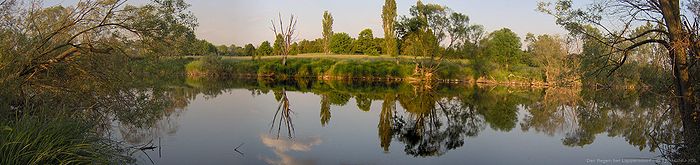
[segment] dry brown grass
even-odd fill
[[[339,54],[330,54],[316,53],[313,53],[309,54],[289,55],[288,58],[325,58],[346,59],[395,59],[395,57],[393,57],[386,55],[380,55],[376,56],[368,55],[361,55]],[[249,56],[227,56],[223,58],[226,59],[247,60],[251,59],[251,57]],[[274,55],[276,56],[263,56],[260,58],[265,59],[279,59],[283,57],[284,56],[278,55]],[[411,57],[400,57],[403,58],[413,58]]]
[[[317,58],[330,59],[356,59],[377,60],[394,60],[397,58],[387,55],[368,55],[346,54],[335,54],[313,53],[307,53],[309,54],[289,55],[288,58],[293,59],[313,59]],[[223,59],[240,60],[250,60],[253,58],[249,56],[223,56]],[[284,56],[278,55],[271,56],[262,56],[261,59],[280,59]],[[402,60],[411,60],[416,57],[413,56],[402,55],[398,57]],[[469,62],[465,59],[448,59],[454,62],[458,61],[463,62]],[[194,58],[198,58],[201,56],[187,56]]]

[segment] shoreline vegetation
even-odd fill
[[[379,81],[397,81],[412,82],[431,81],[447,83],[460,83],[502,85],[544,87],[552,86],[563,87],[569,87],[580,86],[580,84],[571,83],[565,84],[557,84],[545,82],[543,73],[538,68],[525,66],[515,67],[510,70],[499,70],[493,71],[488,75],[480,71],[468,60],[460,59],[442,61],[430,80],[418,75],[416,62],[424,59],[403,56],[398,58],[389,56],[363,55],[337,55],[305,54],[303,55],[289,56],[286,66],[280,63],[281,56],[267,56],[259,60],[253,60],[244,57],[216,56],[186,57],[192,61],[185,65],[186,75],[191,78],[206,78],[223,79],[239,77],[256,77],[282,79],[299,78],[322,80],[348,80]]]
[[[323,38],[295,40],[296,18],[292,15],[287,25],[279,13],[280,25],[272,24],[275,40],[244,45],[215,45],[195,34],[198,22],[185,0],[150,0],[133,4],[127,0],[79,0],[72,4],[24,0],[2,0],[0,4],[0,41],[0,87],[0,164],[122,164],[130,162],[133,151],[139,150],[116,144],[108,135],[112,130],[101,127],[117,121],[132,121],[135,128],[152,126],[149,122],[173,111],[172,105],[183,104],[153,94],[160,92],[155,86],[183,83],[190,78],[203,80],[224,80],[237,77],[272,78],[279,80],[339,80],[343,81],[366,80],[409,82],[411,86],[421,88],[444,82],[537,87],[579,87],[606,92],[615,90],[650,91],[659,95],[668,95],[677,105],[667,107],[678,111],[682,117],[683,131],[676,134],[686,140],[675,147],[678,152],[690,151],[691,156],[699,156],[700,112],[698,87],[700,46],[700,38],[700,26],[683,27],[700,23],[700,2],[680,5],[679,1],[662,1],[661,5],[644,2],[616,0],[609,5],[590,3],[594,8],[574,8],[572,0],[558,0],[554,3],[539,3],[536,10],[557,18],[556,22],[568,31],[568,35],[536,34],[528,33],[523,37],[507,27],[489,32],[481,25],[470,22],[469,16],[439,4],[424,4],[421,0],[408,8],[409,14],[398,16],[395,0],[386,0],[381,12],[384,37],[375,37],[371,29],[364,29],[354,38],[346,32],[334,32],[332,12],[323,12]],[[657,22],[641,20],[627,11],[609,17],[592,19],[621,9],[647,15]],[[627,24],[603,23],[618,18],[632,19]],[[657,6],[651,10],[626,7],[629,2],[634,6]],[[616,6],[621,8],[596,8],[600,6]],[[621,96],[608,99],[626,99]]]

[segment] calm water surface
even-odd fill
[[[402,83],[278,82],[251,80],[208,81],[188,80],[185,85],[153,90],[149,97],[161,100],[163,112],[135,121],[116,117],[112,136],[132,146],[156,148],[133,152],[139,164],[437,164],[600,164],[605,163],[622,164],[614,161],[633,161],[637,164],[653,164],[662,161],[658,147],[648,134],[660,130],[673,130],[680,126],[666,112],[666,103],[657,98],[643,94],[608,91],[590,91],[578,89],[544,89],[489,86],[408,84]]]

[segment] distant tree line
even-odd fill
[[[273,45],[268,41],[264,41],[257,46],[251,44],[247,44],[243,47],[235,45],[228,46],[224,45],[215,46],[215,45],[205,40],[197,40],[188,55],[198,56],[209,55],[234,56],[251,56],[255,55],[260,56],[280,55],[282,40],[281,35],[278,35]],[[329,46],[330,52],[334,54],[360,54],[377,55],[385,53],[383,50],[384,38],[375,38],[371,29],[365,29],[360,32],[358,38],[351,37],[346,33],[335,33],[330,37]],[[315,53],[324,53],[324,38],[318,38],[313,40],[307,40],[305,39],[291,44],[289,54],[293,55]]]
[[[620,72],[615,81],[605,76],[598,76],[602,69],[597,68],[610,68],[608,59],[595,58],[609,53],[604,46],[593,39],[607,38],[593,27],[586,27],[592,36],[586,37],[529,34],[525,36],[520,36],[507,27],[487,33],[482,25],[472,23],[467,15],[454,11],[448,7],[437,4],[425,4],[420,1],[410,7],[408,15],[397,16],[395,0],[386,0],[382,10],[384,37],[375,38],[372,29],[363,29],[355,39],[345,32],[333,32],[334,19],[330,11],[324,11],[322,18],[322,37],[318,39],[294,41],[290,46],[289,55],[317,53],[334,54],[348,54],[383,55],[418,57],[436,60],[467,60],[472,64],[475,75],[489,79],[509,77],[516,75],[531,77],[545,77],[547,82],[559,81],[564,82],[583,81],[588,84],[635,83],[642,79],[651,80],[643,83],[664,84],[660,78],[647,77],[634,70],[643,69],[657,73],[668,72],[671,68],[657,55],[660,51],[659,45],[635,47],[639,50],[627,52],[632,57],[627,62],[634,64],[616,69]],[[280,55],[282,50],[283,36],[277,34],[274,42],[266,41],[259,44],[247,44],[242,47],[234,45],[226,46],[216,46],[203,40],[197,40],[188,55],[201,55],[214,54],[228,56],[263,56]],[[659,26],[648,22],[638,27],[635,31],[639,34]],[[438,67],[436,66],[424,66],[417,64],[421,67]],[[578,47],[578,51],[571,48]]]

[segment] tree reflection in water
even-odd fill
[[[396,142],[403,143],[405,154],[422,157],[442,155],[451,150],[462,147],[468,138],[476,136],[488,126],[493,130],[507,132],[519,126],[522,131],[532,131],[551,136],[562,136],[562,144],[566,146],[585,146],[594,143],[596,135],[605,134],[612,137],[622,137],[630,144],[641,150],[659,151],[669,160],[679,160],[698,159],[697,146],[683,145],[684,140],[691,137],[682,135],[682,122],[668,97],[653,93],[608,90],[602,91],[579,89],[561,89],[555,88],[543,89],[489,86],[447,85],[437,84],[428,88],[422,85],[386,82],[348,82],[306,81],[299,83],[293,81],[247,80],[243,79],[222,82],[210,81],[197,81],[199,84],[159,91],[146,90],[152,99],[145,99],[148,105],[166,105],[172,107],[183,107],[198,94],[204,94],[210,98],[228,89],[243,88],[250,90],[253,95],[258,95],[273,92],[279,104],[271,125],[271,130],[278,130],[277,137],[281,134],[282,129],[286,129],[289,138],[295,134],[287,91],[309,92],[320,96],[320,125],[325,126],[331,123],[332,105],[347,106],[348,100],[355,98],[358,110],[368,111],[372,101],[382,101],[377,128],[379,147],[385,152],[389,152],[391,143]],[[120,113],[115,116],[122,125],[143,126],[147,128],[158,128],[154,121],[169,120],[170,116],[180,114],[176,111],[170,112],[167,107],[159,111],[133,111],[134,114]],[[148,137],[134,131],[125,131],[125,136]],[[522,119],[518,120],[519,112],[524,113]]]
[[[283,124],[287,131],[288,138],[293,138],[294,134],[294,127],[291,116],[292,112],[291,110],[289,101],[286,90],[284,88],[279,92],[275,92],[275,96],[279,103],[278,107],[271,123],[270,130],[269,130],[271,134],[273,130],[277,126],[277,133],[276,137],[279,139]]]
[[[114,119],[118,122],[117,126],[123,140],[131,144],[142,144],[149,143],[151,140],[160,138],[164,135],[171,135],[176,133],[179,127],[178,123],[180,116],[185,110],[190,100],[195,98],[197,91],[185,88],[174,88],[170,89],[162,89],[132,90],[132,94],[138,97],[132,101],[123,101],[125,107],[132,107],[129,109],[122,109],[114,113]]]
[[[423,85],[418,85],[412,92],[399,94],[398,97],[399,104],[404,108],[407,114],[396,116],[393,122],[392,131],[398,141],[405,143],[404,151],[409,155],[418,156],[438,156],[443,154],[450,150],[463,146],[465,137],[476,136],[483,127],[482,120],[469,106],[462,105],[458,98],[448,95],[442,95],[431,88],[427,88]],[[380,120],[384,119],[383,116]]]
[[[393,137],[393,126],[395,118],[396,110],[396,94],[386,94],[383,99],[382,108],[380,115],[378,127],[378,133],[380,141],[380,146],[383,148],[384,152],[389,152],[389,147]]]

